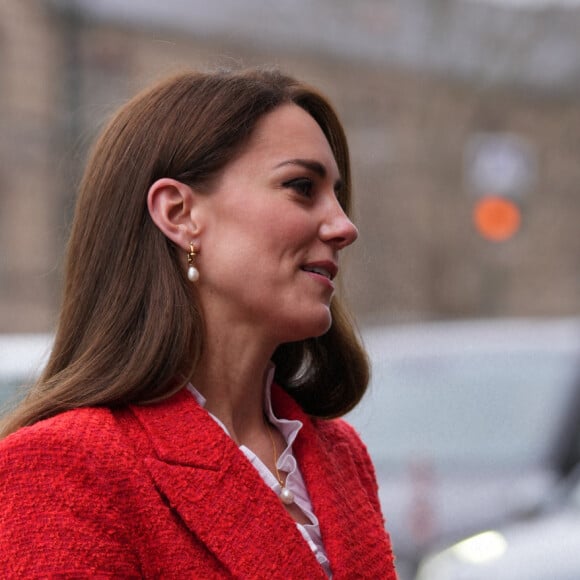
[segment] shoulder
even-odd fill
[[[364,444],[356,430],[347,422],[343,419],[333,419],[329,420],[321,419],[312,419],[314,425],[322,441],[331,445],[343,444],[347,446],[355,453],[366,459],[370,462],[370,458]]]
[[[76,454],[88,445],[94,449],[107,447],[115,437],[116,423],[110,410],[103,408],[81,408],[62,413],[28,427],[24,427],[0,441],[0,459],[15,452],[27,454],[40,451],[44,454],[54,452],[62,453],[66,451]]]
[[[87,519],[106,506],[109,513],[114,514],[127,505],[136,471],[136,458],[134,450],[119,427],[112,412],[104,408],[84,408],[66,412],[17,431],[0,442],[0,500],[5,509],[16,514],[37,514],[50,505],[54,515],[58,512],[63,517],[81,516]],[[93,500],[99,496],[99,503]]]
[[[316,430],[322,442],[335,461],[347,462],[354,468],[354,472],[365,490],[377,511],[381,512],[380,503],[378,497],[378,486],[375,469],[366,446],[355,429],[343,419],[334,419],[330,420],[314,419],[313,422]],[[340,449],[340,453],[336,453],[337,449]]]
[[[361,441],[355,429],[343,419],[313,419],[319,432],[325,437],[331,437],[338,438],[346,442],[361,443]]]
[[[3,556],[0,566],[1,577],[51,577],[57,569],[68,577],[96,577],[98,571],[111,571],[106,577],[129,577],[137,568],[130,540],[132,533],[127,515],[136,513],[132,501],[136,497],[135,456],[116,424],[113,414],[106,409],[88,408],[70,411],[17,431],[0,442],[0,501],[2,508],[0,527],[0,552]]]
[[[9,481],[15,481],[21,476],[33,479],[48,475],[58,477],[80,470],[98,472],[114,471],[120,467],[119,457],[130,457],[127,443],[111,411],[105,408],[82,408],[62,413],[54,417],[20,429],[0,442],[0,478],[4,477]]]

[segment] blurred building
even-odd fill
[[[274,64],[320,87],[337,106],[350,137],[354,169],[357,220],[362,233],[359,243],[349,251],[348,299],[363,322],[506,315],[577,315],[580,305],[580,237],[576,233],[580,206],[580,9],[571,7],[510,7],[484,0],[342,0],[246,1],[222,0],[207,4],[199,0],[131,0],[3,0],[0,11],[0,331],[46,330],[52,326],[58,306],[62,258],[74,200],[74,192],[89,144],[109,114],[129,96],[153,80],[182,68]],[[520,180],[511,195],[522,211],[521,229],[504,242],[487,241],[474,229],[472,215],[482,184],[469,156],[470,147],[480,135],[496,138],[492,143],[522,143],[529,154],[525,166],[517,165],[518,149],[499,156],[493,146],[485,164],[490,185]]]

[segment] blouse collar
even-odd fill
[[[267,418],[282,434],[286,440],[289,448],[291,446],[303,425],[301,421],[297,419],[287,419],[277,417],[272,406],[272,387],[274,383],[275,365],[270,363],[265,373],[263,407],[264,405],[264,413]],[[205,408],[207,401],[205,397],[189,382],[185,387],[193,396],[201,407]],[[214,414],[208,413],[224,431],[229,437],[230,435],[224,424]]]

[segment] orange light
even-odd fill
[[[519,229],[521,222],[521,215],[520,210],[516,204],[508,199],[496,196],[489,196],[481,199],[475,206],[473,216],[474,221],[477,231],[485,238],[492,241],[504,241],[512,237]]]

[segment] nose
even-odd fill
[[[321,239],[326,242],[334,244],[337,249],[342,249],[355,242],[358,236],[358,230],[340,205],[337,199],[333,196],[333,200],[329,206],[328,211],[321,225],[319,234]]]

